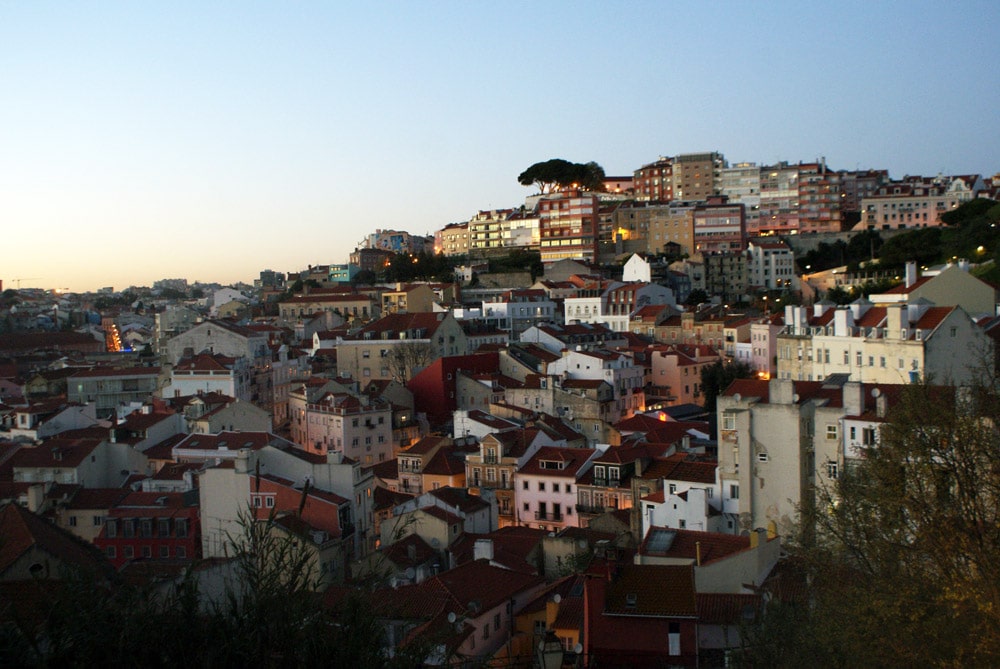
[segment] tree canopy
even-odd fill
[[[865,448],[856,463],[843,467],[833,487],[820,486],[815,505],[803,510],[803,528],[815,528],[815,534],[804,533],[802,544],[790,547],[800,584],[809,584],[800,597],[775,599],[749,631],[747,659],[752,666],[890,667],[901,666],[1000,666],[1000,525],[1000,434],[995,419],[1000,409],[1000,393],[994,379],[969,390],[918,385],[907,387],[879,433],[878,444]]]
[[[600,191],[604,189],[605,172],[601,166],[593,161],[586,163],[575,163],[562,159],[551,159],[546,161],[533,164],[518,176],[518,182],[525,186],[537,185],[541,192],[545,194],[574,186],[589,191]]]

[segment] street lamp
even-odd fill
[[[563,648],[562,644],[556,635],[551,631],[546,633],[544,639],[539,642],[537,652],[537,658],[539,669],[560,669],[563,661]]]

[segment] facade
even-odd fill
[[[714,152],[707,153],[680,154],[674,157],[672,174],[673,184],[673,198],[678,200],[705,201],[718,194],[721,184],[721,171],[725,165],[724,157],[720,153]]]
[[[643,166],[634,172],[633,180],[635,195],[639,200],[663,202],[668,202],[674,199],[673,192],[673,159],[662,157],[656,161]]]
[[[184,493],[153,492],[132,492],[109,510],[102,530],[93,543],[103,552],[111,563],[117,568],[134,559],[184,561],[193,562],[201,558],[200,518],[197,497]]]
[[[795,290],[798,286],[798,279],[795,273],[795,263],[793,251],[783,242],[771,242],[760,240],[751,240],[748,245],[747,252],[747,260],[748,283],[751,288],[770,290]]]
[[[466,222],[462,223],[453,223],[448,225],[444,228],[435,232],[435,252],[448,256],[463,256],[468,255],[470,249],[469,228],[469,224]]]
[[[961,178],[939,177],[934,179],[912,178],[890,183],[879,188],[876,193],[862,199],[862,219],[855,229],[886,230],[942,226],[941,215],[972,199],[975,195],[974,190]]]
[[[770,234],[797,234],[799,230],[799,169],[797,165],[790,165],[786,162],[781,162],[775,165],[760,167],[760,208],[757,230],[750,230],[751,234],[765,235]]]
[[[122,405],[147,402],[159,389],[161,369],[157,367],[133,367],[120,369],[110,368],[97,368],[79,371],[67,379],[67,397],[70,402],[82,404],[92,403],[98,416],[105,416]]]
[[[502,230],[504,221],[511,215],[512,210],[508,209],[482,211],[472,217],[468,223],[469,239],[469,251],[474,254],[501,250],[503,246],[503,237]]]
[[[169,363],[175,363],[184,357],[205,352],[222,355],[234,358],[244,357],[251,361],[252,366],[263,367],[269,363],[271,354],[268,344],[268,338],[265,334],[224,321],[208,320],[197,324],[185,331],[169,339],[165,345]]]
[[[248,361],[245,357],[233,358],[217,354],[200,354],[192,357],[184,358],[170,369],[170,383],[159,392],[162,397],[175,397],[217,392],[244,401],[249,401],[251,397],[251,369]]]
[[[695,251],[702,254],[742,252],[746,247],[747,239],[746,233],[745,208],[742,203],[728,203],[724,196],[708,197],[707,203],[695,205],[693,212],[693,239]]]
[[[545,433],[535,429],[521,429],[516,428],[489,433],[481,439],[479,451],[468,454],[466,458],[466,482],[472,494],[481,494],[485,490],[490,490],[497,500],[498,518],[498,527],[505,527],[517,525],[519,516],[516,512],[514,482],[514,475],[543,445],[550,446],[555,444]]]
[[[519,525],[553,531],[568,527],[579,527],[579,516],[575,513],[578,481],[591,467],[594,459],[606,450],[607,446],[602,449],[593,449],[545,447],[538,450],[514,475],[515,516]]]
[[[598,219],[598,199],[593,194],[577,191],[562,191],[542,198],[538,203],[540,250],[542,262],[549,263],[564,259],[579,259],[587,261],[595,260],[597,253]]]
[[[756,163],[742,162],[722,169],[720,175],[720,193],[728,198],[730,203],[739,203],[744,205],[746,221],[746,228],[749,234],[755,234],[759,230],[761,179],[761,169]]]
[[[799,205],[799,233],[839,233],[842,228],[842,190],[840,173],[828,170],[824,159],[817,163],[799,165],[798,197]]]
[[[935,307],[926,302],[875,307],[865,300],[859,300],[845,308],[832,309],[823,315],[824,326],[803,307],[786,307],[785,328],[777,337],[777,374],[779,378],[795,380],[821,380],[832,374],[848,374],[852,381],[868,383],[906,383],[926,379],[939,383],[965,383],[971,381],[973,372],[969,367],[970,361],[982,359],[991,349],[987,336],[961,307]]]

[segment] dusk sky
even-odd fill
[[[218,282],[252,281],[263,268],[294,272],[311,264],[341,263],[365,235],[380,227],[427,234],[484,209],[519,205],[533,190],[517,185],[516,176],[531,163],[555,157],[601,163],[608,175],[625,175],[662,155],[717,150],[731,163],[825,160],[834,169],[885,168],[891,175],[1000,172],[1000,40],[1000,1],[982,2],[495,3],[475,2],[335,3],[323,2],[99,3],[0,2],[0,276],[5,286],[87,289],[146,285],[164,277]]]

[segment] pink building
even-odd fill
[[[605,449],[543,447],[536,452],[521,469],[514,474],[514,487],[516,524],[552,531],[557,531],[565,527],[580,527],[580,521],[575,511],[578,479],[589,470],[595,457],[603,453]]]
[[[684,404],[700,404],[704,401],[701,389],[701,372],[704,367],[721,360],[721,355],[708,345],[675,344],[654,347],[651,357],[652,384],[668,397],[667,405]]]

